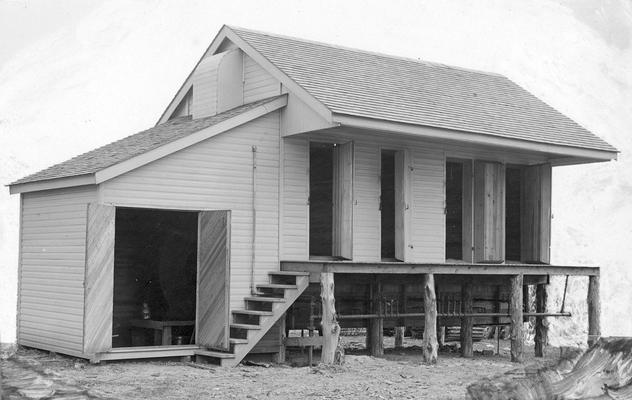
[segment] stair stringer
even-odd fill
[[[296,289],[286,289],[284,295],[284,302],[275,303],[271,306],[273,315],[269,316],[262,316],[259,321],[259,329],[248,331],[247,343],[237,343],[233,345],[233,350],[234,358],[226,359],[221,360],[221,365],[230,367],[238,365],[248,354],[274,325],[285,313],[307,288],[309,285],[309,275],[296,275]]]

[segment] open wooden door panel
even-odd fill
[[[198,261],[197,288],[196,343],[205,347],[225,350],[229,350],[229,297],[230,275],[230,211],[201,211],[198,217]]]
[[[112,206],[90,203],[87,210],[85,292],[84,327],[84,354],[93,354],[107,351],[112,348],[113,302],[114,268],[115,222],[116,209]]]
[[[551,178],[552,172],[550,163],[524,167],[523,172],[521,196],[522,209],[521,214],[521,261],[529,263],[550,263],[551,200]]]
[[[401,261],[405,261],[406,245],[406,211],[407,207],[406,184],[406,159],[404,151],[397,151],[395,154],[394,184],[395,198],[395,258]]]
[[[502,262],[505,258],[505,167],[501,163],[477,161],[474,164],[474,262]]]
[[[352,185],[353,177],[353,142],[347,142],[349,143],[339,144],[334,148],[333,181],[333,256],[348,259],[352,258],[353,201],[353,189]]]

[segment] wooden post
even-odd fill
[[[535,334],[534,340],[535,342],[535,357],[544,357],[545,349],[547,345],[548,337],[548,322],[545,317],[540,316],[536,317]],[[538,284],[536,287],[536,312],[541,313],[546,313],[547,293],[547,284]]]
[[[279,336],[280,340],[279,347],[279,351],[275,358],[275,363],[285,363],[286,359],[286,314],[284,313],[277,324],[279,325]]]
[[[369,320],[369,328],[367,331],[367,347],[371,356],[380,357],[384,355],[383,338],[383,318],[373,318]],[[379,278],[375,278],[371,286],[371,292],[372,312],[379,314],[383,314],[382,305],[382,285]]]
[[[395,328],[395,341],[394,346],[395,348],[399,348],[403,347],[403,340],[405,331],[405,327],[403,326],[398,326],[396,327]]]
[[[473,325],[473,317],[461,317],[461,324],[460,338],[461,346],[461,355],[464,357],[473,357],[473,341],[472,337]],[[472,285],[469,281],[463,283],[461,288],[462,304],[462,313],[473,313],[473,304]]]
[[[511,292],[510,307],[511,333],[511,362],[523,362],[523,340],[524,336],[523,329],[523,299],[522,295],[523,279],[523,274],[511,276],[510,281]]]
[[[530,286],[528,285],[523,285],[522,291],[523,299],[523,312],[526,313],[530,312]],[[523,317],[523,322],[529,322],[530,317],[526,316]]]
[[[334,274],[330,272],[322,272],[320,275],[321,289],[322,313],[321,323],[323,336],[323,343],[321,357],[321,362],[325,364],[333,364],[334,362],[340,334],[340,327],[337,321],[335,308],[334,287]]]
[[[590,346],[597,341],[601,334],[600,329],[600,308],[599,285],[599,276],[590,276],[589,279],[587,299],[588,311],[588,345]]]
[[[434,274],[425,274],[424,277],[423,287],[424,295],[424,306],[425,320],[422,347],[424,361],[428,363],[436,363],[438,355],[437,326],[437,311]]]

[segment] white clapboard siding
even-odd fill
[[[354,181],[353,185],[354,191],[353,242],[353,261],[375,261],[381,258],[379,198],[380,194],[379,180],[380,170],[380,147],[375,143],[364,141],[356,141],[354,151]]]
[[[282,189],[283,187],[281,211],[282,218],[281,225],[281,243],[280,256],[282,260],[304,260],[308,259],[309,243],[308,239],[309,213],[308,201],[309,193],[309,174],[308,170],[309,144],[306,138],[290,137],[283,139],[283,158]]]
[[[217,102],[218,78],[219,64],[226,53],[221,53],[213,56],[207,57],[201,61],[193,73],[193,85],[191,105],[191,115],[195,118],[201,118],[217,114]]]
[[[103,203],[119,206],[198,210],[232,210],[231,216],[230,269],[231,280],[230,295],[232,308],[243,307],[243,297],[250,294],[250,270],[252,251],[253,152],[251,147],[256,146],[256,199],[257,219],[255,272],[257,283],[265,283],[269,271],[278,270],[278,231],[279,215],[278,211],[279,173],[279,113],[274,112],[190,147],[103,183],[100,192]]]
[[[20,253],[18,304],[18,340],[19,344],[62,353],[79,354],[83,351],[83,332],[85,252],[87,208],[88,203],[96,200],[96,188],[91,186],[51,190],[23,194]]]
[[[273,77],[258,64],[248,56],[244,55],[243,61],[244,63],[243,67],[244,81],[243,85],[244,95],[243,100],[244,104],[281,94],[280,82]]]
[[[413,247],[409,251],[410,258],[407,262],[445,262],[445,236],[444,191],[445,159],[442,152],[434,152],[417,148],[412,151],[412,169],[410,178],[412,193],[411,233],[410,243]]]

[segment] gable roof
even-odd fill
[[[304,89],[333,113],[395,122],[433,127],[547,144],[611,152],[617,152],[615,148],[504,76],[498,74],[477,71],[386,55],[234,27],[224,27],[244,41],[293,81]]]
[[[190,138],[195,134],[213,127],[220,127],[210,134],[199,136],[182,144],[186,147],[197,142],[280,108],[286,104],[286,95],[281,95],[246,104],[213,116],[193,120],[190,116],[176,118],[170,121],[103,146],[15,181],[8,186],[14,186],[36,182],[96,174],[109,168],[149,153],[167,145]],[[184,146],[173,146],[176,151]],[[237,120],[239,116],[246,117]],[[93,183],[100,183],[96,179]],[[154,161],[150,158],[147,162]]]

